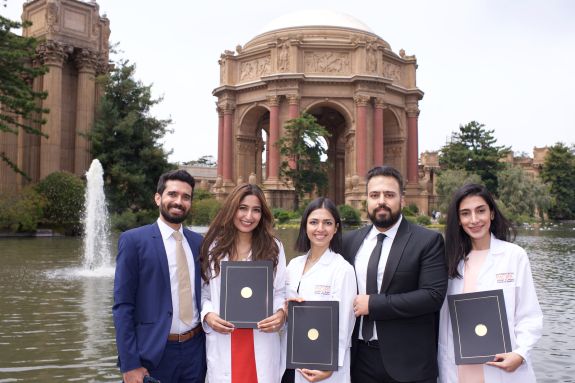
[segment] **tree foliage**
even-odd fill
[[[506,208],[507,218],[517,222],[525,221],[535,216],[537,212],[542,219],[549,207],[551,199],[548,188],[537,178],[533,177],[528,174],[519,166],[510,166],[498,173],[499,194],[499,198]]]
[[[550,147],[545,159],[541,174],[543,181],[549,185],[552,199],[551,207],[549,211],[549,217],[555,219],[575,219],[575,146],[569,147],[562,143],[558,143]]]
[[[216,161],[212,155],[205,155],[200,157],[196,160],[194,160],[183,162],[183,165],[204,166],[207,167],[216,167],[217,165]]]
[[[504,168],[504,164],[500,162],[500,159],[506,156],[510,151],[509,147],[495,145],[496,140],[493,136],[493,130],[487,130],[483,124],[475,121],[472,121],[465,125],[460,125],[459,132],[453,132],[451,142],[442,147],[439,158],[440,165],[443,169],[456,170],[463,170],[478,174],[485,185],[491,192],[497,195],[497,173]]]
[[[43,216],[42,223],[46,225],[63,231],[68,234],[79,234],[81,230],[81,219],[83,210],[85,186],[84,182],[78,177],[70,173],[63,171],[59,171],[50,174],[36,185],[36,189],[39,194],[45,198],[46,202]]]
[[[18,135],[19,129],[31,134],[44,135],[37,127],[45,122],[42,114],[49,112],[42,108],[40,101],[46,97],[46,93],[33,91],[33,79],[46,73],[46,67],[31,65],[34,58],[37,41],[33,38],[16,35],[10,30],[31,26],[29,22],[23,24],[6,18],[0,15],[0,132],[6,132]],[[4,152],[0,152],[0,160],[4,162],[15,171],[28,178],[28,176],[9,159]]]
[[[316,190],[321,194],[325,194],[325,190],[328,182],[327,173],[325,169],[326,164],[322,162],[321,158],[327,151],[324,145],[323,138],[331,135],[323,126],[321,126],[317,121],[315,117],[307,113],[303,113],[300,117],[288,120],[284,128],[285,133],[276,143],[284,159],[281,164],[280,171],[280,175],[286,179],[291,181],[295,190],[294,205],[296,209],[299,207],[299,201],[304,197],[305,193],[309,193]]]
[[[455,170],[444,170],[439,173],[437,180],[436,188],[439,200],[439,211],[446,213],[453,194],[455,191],[466,184],[473,183],[481,183],[481,179],[479,175],[473,173],[469,173],[465,170],[461,169]]]
[[[43,215],[43,211],[46,201],[31,185],[18,192],[10,193],[4,193],[0,194],[0,230],[5,230],[13,232],[30,232],[35,231]]]
[[[160,120],[150,115],[150,109],[162,99],[152,99],[151,86],[146,86],[134,78],[135,65],[121,60],[109,74],[102,78],[105,94],[100,103],[94,127],[89,136],[91,140],[93,157],[99,159],[104,170],[106,192],[111,211],[116,213],[129,209],[135,212],[144,209],[156,209],[153,199],[158,177],[166,171],[174,168],[167,160],[168,153],[162,146],[161,140],[168,131],[167,127],[172,120]]]

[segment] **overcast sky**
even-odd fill
[[[389,44],[396,54],[403,48],[408,55],[416,55],[418,62],[417,85],[426,94],[420,103],[419,152],[438,150],[460,125],[475,119],[494,131],[498,144],[511,146],[514,151],[531,154],[534,146],[552,145],[560,141],[570,145],[575,142],[575,1],[569,0],[377,0],[296,0],[272,2],[251,0],[189,1],[161,0],[98,0],[101,15],[106,14],[111,24],[111,42],[120,42],[121,56],[137,64],[136,77],[146,84],[152,84],[155,96],[164,96],[164,101],[152,111],[157,118],[173,118],[173,133],[166,136],[165,148],[173,151],[170,161],[189,161],[208,154],[217,157],[217,115],[212,90],[219,85],[219,56],[225,50],[235,50],[236,44],[244,45],[272,20],[287,13],[308,9],[328,9],[348,14],[362,21]],[[0,8],[1,14],[19,20],[24,0],[7,0],[7,8]]]

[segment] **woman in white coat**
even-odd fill
[[[355,322],[355,317],[353,311],[353,301],[356,295],[357,287],[354,269],[339,253],[342,245],[342,232],[340,216],[334,202],[324,197],[320,197],[311,202],[306,208],[302,216],[298,238],[295,246],[296,250],[307,254],[292,259],[287,268],[287,298],[301,301],[305,300],[334,301],[339,301],[339,318],[338,371],[326,371],[303,369],[295,371],[287,371],[282,382],[304,382],[309,381],[316,382],[320,381],[334,383],[350,382],[350,355],[351,337]]]
[[[509,242],[511,235],[511,226],[501,213],[489,191],[483,185],[469,184],[459,189],[454,195],[449,208],[445,236],[449,281],[447,295],[498,289],[503,290],[512,348],[511,352],[496,355],[493,361],[475,365],[455,365],[453,337],[447,300],[441,308],[438,352],[439,372],[439,381],[447,383],[468,383],[481,382],[490,383],[519,382],[523,383],[536,382],[530,359],[530,351],[541,336],[543,316],[538,301],[532,277],[529,260],[525,251],[520,247]]]
[[[207,361],[207,380],[211,383],[274,383],[279,382],[284,369],[281,365],[281,345],[279,332],[285,322],[285,314],[283,307],[285,296],[286,259],[282,244],[272,235],[273,217],[262,191],[258,186],[249,184],[240,184],[230,194],[210,226],[201,248],[202,277],[204,281],[202,288],[202,307],[201,318],[206,337]],[[232,323],[225,321],[219,316],[221,283],[221,261],[235,261],[272,260],[274,264],[273,299],[274,314],[258,323],[258,329],[235,329]]]

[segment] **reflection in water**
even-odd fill
[[[81,241],[73,238],[39,238],[35,239],[1,239],[0,298],[0,382],[48,382],[52,381],[85,382],[118,382],[121,378],[117,367],[113,323],[111,313],[113,281],[113,268],[102,270],[99,274],[78,276],[81,253]],[[534,277],[544,315],[544,334],[532,355],[538,382],[575,382],[573,371],[575,364],[575,301],[575,230],[567,226],[561,226],[548,230],[522,231],[515,241],[529,251]],[[297,235],[296,230],[281,230],[278,234],[283,241],[289,258],[296,254],[291,249]]]

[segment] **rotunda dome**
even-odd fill
[[[283,15],[273,20],[261,29],[257,35],[259,35],[274,31],[291,28],[306,27],[335,27],[358,30],[374,34],[374,33],[366,24],[354,17],[347,14],[331,10],[315,9],[307,10],[298,11]]]

